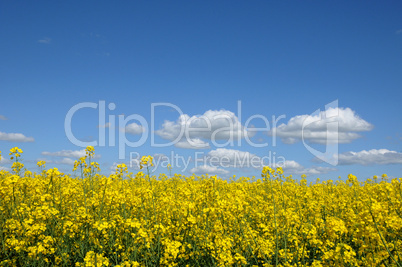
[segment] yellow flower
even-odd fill
[[[16,147],[14,147],[10,149],[10,151],[9,155],[11,155],[11,157],[12,155],[11,159],[15,158],[12,156],[13,155],[17,158],[20,157],[23,152],[20,148]]]
[[[38,167],[42,167],[45,168],[46,161],[45,163],[45,161],[38,161],[37,164]]]
[[[13,163],[11,168],[12,168],[14,172],[18,174],[22,169],[24,166],[24,164],[20,162],[15,162]]]
[[[86,155],[90,157],[94,157],[93,156],[95,152],[95,150],[93,146],[88,146],[86,149]]]
[[[122,175],[124,173],[128,173],[128,168],[123,162],[122,164],[118,164],[116,168],[115,174],[118,175]]]
[[[305,175],[299,180],[284,176],[281,168],[264,167],[261,172],[263,180],[252,177],[240,177],[236,179],[222,179],[217,176],[187,176],[175,173],[170,180],[165,174],[148,176],[141,171],[127,179],[120,179],[128,171],[125,164],[117,165],[116,171],[109,175],[94,174],[100,165],[92,160],[94,148],[88,147],[88,154],[75,162],[74,167],[82,170],[85,175],[80,179],[61,173],[56,167],[38,174],[28,171],[19,160],[21,153],[17,148],[11,149],[11,156],[16,159],[13,165],[14,172],[0,171],[0,187],[2,223],[2,251],[11,257],[0,261],[0,266],[20,266],[27,262],[34,262],[39,266],[55,264],[59,266],[141,266],[152,265],[156,258],[159,266],[191,266],[204,257],[213,258],[215,266],[303,266],[381,266],[386,262],[395,267],[402,250],[402,219],[400,215],[402,178],[384,179],[379,183],[368,180],[361,184],[357,177],[351,174],[345,179],[318,181],[308,185]],[[141,158],[141,167],[153,166],[153,157],[145,156]],[[45,166],[45,162],[38,162],[39,167]]]
[[[272,174],[274,173],[274,171],[271,167],[267,166],[264,166],[262,171],[262,175],[263,177],[268,176],[269,178],[270,174]]]
[[[150,156],[143,156],[141,159],[140,165],[140,169],[141,169],[145,166],[153,166],[153,157],[149,155]]]

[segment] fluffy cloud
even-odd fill
[[[210,146],[208,142],[202,141],[202,140],[198,138],[195,138],[190,140],[184,139],[183,139],[175,143],[174,145],[179,148],[191,149],[204,148],[210,148]]]
[[[0,166],[0,172],[2,170],[7,171],[11,171],[11,168],[5,167]]]
[[[373,149],[368,151],[364,150],[357,152],[352,151],[343,153],[338,155],[338,165],[350,165],[354,164],[365,165],[374,165],[379,164],[377,165],[396,164],[402,164],[402,153],[385,149]]]
[[[136,135],[142,134],[144,132],[144,128],[136,123],[130,123],[132,124],[128,124],[124,129],[121,129],[121,131],[127,133],[131,134]]]
[[[244,151],[222,148],[218,148],[218,149],[210,151],[203,160],[211,165],[218,165],[222,167],[226,167],[245,168],[245,167],[262,168],[263,166],[263,159],[257,155]]]
[[[63,158],[60,160],[55,161],[56,164],[61,164],[70,165],[74,165],[75,160],[74,160],[70,158]]]
[[[85,149],[81,149],[83,150],[78,150],[74,151],[70,150],[65,150],[54,152],[49,152],[45,151],[41,153],[42,155],[47,156],[61,157],[74,158],[78,158],[82,157],[86,155]]]
[[[4,155],[3,155],[0,160],[0,165],[7,164],[11,164],[12,162],[12,161],[4,157]]]
[[[62,158],[60,159],[39,159],[45,161],[48,163],[59,164],[66,165],[70,165],[70,166],[74,165],[75,160],[86,155],[86,153],[85,149],[81,149],[83,150],[64,150],[53,152],[49,152],[45,151],[41,153],[44,156],[48,156],[58,158]],[[100,154],[96,154],[95,153],[94,158],[100,158]]]
[[[268,132],[269,136],[279,136],[284,143],[292,144],[302,140],[302,139],[310,141],[312,143],[324,144],[333,143],[349,143],[356,139],[362,137],[356,132],[369,131],[373,129],[373,125],[362,119],[352,110],[349,108],[329,108],[328,110],[319,112],[317,115],[301,115],[293,117],[289,120],[287,124],[282,124]]]
[[[216,144],[221,144],[214,141],[219,140],[230,140],[228,142],[237,140],[246,136],[252,137],[253,133],[246,130],[244,126],[242,126],[235,114],[232,112],[224,110],[208,110],[202,116],[190,116],[186,114],[181,114],[176,122],[168,121],[164,122],[161,129],[157,130],[155,133],[164,139],[172,141],[176,147],[199,149],[202,148],[209,148],[209,143],[202,140],[210,140]]]
[[[202,165],[193,168],[189,171],[190,173],[199,174],[209,174],[216,175],[223,174],[227,174],[230,172],[226,170],[218,168],[218,167],[206,165]]]
[[[221,168],[233,167],[236,168],[252,168],[261,170],[263,166],[269,165],[273,168],[282,167],[286,175],[300,175],[304,174],[308,176],[324,174],[336,170],[335,168],[317,166],[307,167],[302,166],[300,163],[292,160],[285,160],[285,158],[280,156],[275,156],[275,159],[271,157],[272,155],[261,157],[246,151],[236,150],[232,149],[219,148],[211,151],[203,158],[197,161],[205,163],[201,167],[193,168],[201,171],[199,173],[203,172],[204,174],[207,167],[213,170],[227,171]],[[193,169],[189,171],[192,172]]]
[[[8,133],[0,132],[0,140],[12,142],[34,142],[34,138],[32,137],[27,137],[24,135],[20,133]]]
[[[307,168],[303,166],[297,162],[292,160],[286,160],[285,162],[281,164],[277,164],[276,166],[271,166],[274,167],[282,167],[286,176],[290,174],[295,175],[300,175],[304,174],[307,176],[318,175],[327,173],[332,171],[336,171],[336,169],[335,168],[325,167],[315,166]]]
[[[81,150],[63,150],[55,152],[49,152],[45,151],[41,153],[42,155],[47,156],[57,157],[72,158],[77,158],[84,157],[86,154],[85,148]],[[95,153],[94,158],[100,158],[100,155]]]
[[[285,158],[281,156],[274,156],[270,155],[264,156],[258,156],[249,152],[231,149],[220,148],[211,151],[201,160],[205,162],[203,163],[215,168],[222,167],[247,168],[262,169],[263,167],[268,165],[274,168],[278,167],[282,167],[284,170],[286,175],[291,174],[299,175],[304,174],[308,176],[313,175],[317,175],[327,173],[337,169],[326,167],[315,166],[306,168],[297,162],[292,160],[285,160]]]
[[[45,162],[46,160],[46,163],[60,164],[73,166],[75,162],[75,160],[71,158],[63,158],[59,160],[48,160],[44,159]]]

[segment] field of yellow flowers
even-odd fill
[[[261,179],[240,178],[227,181],[214,176],[150,175],[149,168],[152,164],[152,156],[142,157],[142,170],[136,174],[128,173],[125,164],[118,165],[116,173],[107,177],[99,174],[99,166],[94,160],[94,147],[87,147],[86,156],[76,162],[74,168],[78,173],[78,177],[61,173],[56,169],[45,169],[45,162],[37,162],[41,173],[33,173],[25,169],[21,159],[22,150],[18,148],[11,149],[12,171],[0,171],[0,266],[402,266],[402,178],[389,180],[385,176],[360,183],[355,176],[349,175],[346,181],[341,180],[310,183],[303,176],[300,181],[284,176],[282,169],[263,168]]]

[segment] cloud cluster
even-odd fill
[[[34,142],[34,138],[32,137],[28,137],[21,133],[11,133],[1,132],[0,130],[0,140],[4,141],[15,142]],[[7,117],[3,116],[5,115],[0,115],[0,120],[7,120]]]
[[[132,123],[130,124],[129,124],[122,129],[120,129],[120,131],[131,134],[136,135],[142,134],[144,131],[144,130],[143,126],[139,125],[136,123]]]
[[[375,165],[398,164],[402,164],[402,154],[396,151],[392,151],[387,149],[372,149],[368,151],[364,150],[357,152],[353,152],[353,151],[342,153],[338,155],[338,165],[350,165],[354,164],[363,165]]]
[[[51,163],[69,165],[74,165],[75,160],[79,159],[80,157],[84,157],[86,154],[85,148],[81,150],[64,150],[53,152],[51,152],[45,151],[41,153],[43,156],[47,156],[59,158],[63,158],[62,159],[50,160],[44,160],[48,163]],[[94,158],[101,158],[100,154],[96,154],[95,153]]]
[[[334,168],[328,167],[314,166],[306,168],[299,163],[295,161],[291,160],[287,161],[286,161],[281,165],[283,166],[277,166],[277,167],[282,167],[286,175],[290,174],[295,175],[300,175],[304,174],[307,176],[324,174],[329,172],[336,171],[336,169]],[[275,165],[271,167],[276,167]]]
[[[270,166],[274,168],[281,167],[284,169],[286,175],[292,174],[293,175],[300,175],[304,174],[308,176],[324,174],[336,170],[335,168],[317,166],[307,167],[302,166],[300,163],[292,160],[285,160],[285,158],[281,156],[274,156],[271,154],[261,157],[246,151],[235,150],[233,149],[218,148],[207,153],[206,157],[203,160],[205,165],[218,169],[219,167],[224,168],[230,167],[235,168],[248,168],[261,169],[265,166]]]
[[[249,152],[232,149],[219,148],[214,150],[209,151],[204,159],[201,159],[205,162],[214,165],[218,165],[222,167],[247,168],[249,167],[256,168],[263,168],[263,158]]]
[[[131,123],[123,127],[122,127],[118,130],[121,132],[128,133],[133,135],[137,135],[142,134],[145,130],[143,126],[136,123]],[[109,128],[114,126],[109,122],[108,122],[103,125],[98,125],[98,128]]]
[[[361,137],[357,132],[369,131],[373,129],[373,125],[362,119],[352,110],[349,108],[330,108],[325,111],[321,111],[316,115],[301,115],[293,117],[289,120],[287,124],[282,124],[275,128],[271,129],[268,133],[270,135],[280,137],[283,142],[289,144],[295,143],[304,139],[312,143],[324,144],[335,143],[349,143],[356,139]]]
[[[221,175],[228,174],[229,172],[229,171],[224,169],[213,166],[205,165],[200,165],[202,166],[198,166],[191,169],[190,170],[189,172],[192,173],[199,175],[205,174],[216,175]]]
[[[7,171],[11,171],[11,168],[0,166],[0,172],[2,170]]]
[[[203,115],[190,117],[189,115],[185,114],[180,115],[176,122],[170,121],[165,121],[160,129],[155,132],[159,136],[164,139],[171,141],[176,147],[194,149],[205,149],[210,147],[209,141],[215,142],[217,140],[238,140],[246,136],[251,137],[253,134],[245,129],[233,112],[224,110],[208,110]]]
[[[41,153],[41,154],[45,156],[62,157],[77,158],[84,157],[86,154],[85,148],[81,150],[74,150],[76,151],[70,150],[65,150],[54,152],[49,152],[45,151]]]
[[[27,137],[23,134],[19,133],[10,133],[0,132],[0,140],[12,142],[34,142],[34,138],[32,137]]]
[[[54,163],[57,164],[72,165],[70,166],[74,165],[75,161],[74,159],[70,158],[63,158],[59,160],[55,160],[50,163]]]
[[[3,156],[2,156],[0,160],[0,165],[2,165],[11,164],[12,162],[12,161],[8,159]]]

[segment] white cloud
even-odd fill
[[[205,165],[201,165],[193,168],[189,171],[190,173],[199,174],[210,174],[214,175],[223,174],[227,174],[230,172],[226,170],[218,168],[214,166]]]
[[[130,134],[137,135],[142,134],[144,132],[144,128],[142,126],[135,123],[130,123],[132,124],[128,124],[124,129],[121,129],[122,132],[125,132]]]
[[[244,151],[222,148],[218,148],[218,149],[210,151],[203,160],[211,165],[217,165],[221,167],[227,167],[244,168],[248,167],[259,168],[263,168],[263,159],[257,155]]]
[[[47,156],[59,158],[62,158],[60,159],[39,159],[48,162],[46,163],[60,164],[73,166],[75,162],[75,160],[86,155],[86,153],[85,149],[81,149],[83,150],[63,150],[55,152],[51,152],[45,151],[41,153],[42,155]],[[98,158],[101,156],[96,154],[95,153],[94,158]]]
[[[398,31],[397,29],[395,33],[399,35],[400,34],[402,34],[402,29],[398,29]]]
[[[343,153],[338,155],[338,165],[350,165],[354,164],[365,165],[375,165],[398,164],[402,164],[402,153],[385,149],[373,149],[368,151],[364,150],[357,152],[352,151]]]
[[[39,40],[38,39],[38,43],[46,44],[50,44],[51,42],[51,38],[46,37],[44,38],[43,38]]]
[[[27,137],[24,135],[20,133],[8,133],[0,132],[0,140],[12,142],[34,142],[34,138],[32,137]]]
[[[215,168],[220,167],[253,168],[262,170],[263,166],[270,166],[273,168],[282,167],[286,175],[292,174],[297,175],[305,174],[308,176],[313,175],[317,175],[326,173],[337,170],[335,168],[323,167],[318,166],[314,166],[307,168],[303,166],[299,163],[295,161],[291,160],[285,160],[285,158],[281,156],[272,157],[272,154],[265,156],[258,156],[249,152],[223,148],[219,148],[209,152],[204,160],[210,165]]]
[[[0,166],[0,172],[2,170],[7,171],[11,171],[11,169],[7,167],[4,167]]]
[[[0,165],[11,164],[12,162],[12,161],[8,159],[3,156],[2,156],[0,160]]]
[[[302,138],[311,142],[312,143],[324,144],[333,143],[349,143],[356,139],[362,137],[355,132],[369,131],[373,129],[373,125],[362,119],[352,110],[349,108],[330,108],[325,111],[321,111],[319,115],[314,116],[308,115],[301,115],[293,117],[289,120],[287,124],[282,124],[268,132],[269,136],[279,136],[284,143],[292,144],[302,140]],[[337,122],[338,127],[336,128],[332,122]],[[306,127],[303,129],[303,124]]]
[[[56,164],[61,164],[70,165],[74,165],[75,160],[74,160],[70,158],[63,158],[63,159],[55,161]]]
[[[288,160],[277,164],[271,164],[271,168],[282,167],[284,171],[284,175],[300,175],[304,174],[307,176],[316,176],[337,170],[334,168],[317,166],[307,167],[302,166],[301,164],[292,160]],[[259,157],[248,152],[238,151],[243,153],[235,154],[239,152],[234,151],[230,152],[226,157],[220,153],[224,151],[213,152],[216,157],[220,157],[221,161],[225,157],[230,160],[232,165],[230,167],[252,167],[262,169],[262,158]],[[209,161],[209,165],[206,164],[194,167],[190,171],[190,173],[201,174],[227,174],[230,172],[218,167],[228,167],[226,164],[217,164],[215,165],[210,162]],[[254,158],[255,162],[253,165],[249,160],[249,165],[245,164],[247,162],[247,158],[252,160]]]
[[[0,120],[7,120],[7,117],[3,116],[5,115],[0,115]]]
[[[189,140],[183,139],[175,143],[175,146],[179,148],[192,149],[203,149],[210,148],[210,147],[209,143],[201,140],[202,139],[197,138]]]
[[[36,160],[38,161],[41,160],[46,162],[48,164],[56,164],[71,165],[71,166],[74,165],[75,160],[70,158],[63,158],[59,160],[40,159]]]
[[[288,174],[296,175],[300,175],[304,174],[307,176],[324,174],[332,171],[336,171],[336,169],[335,168],[325,167],[315,166],[307,168],[303,166],[299,163],[295,161],[291,160],[287,160],[283,163],[272,166],[270,167],[282,167],[285,175],[290,175]]]
[[[164,139],[174,142],[174,146],[185,148],[208,148],[209,144],[202,140],[210,140],[214,142],[217,140],[230,140],[228,142],[237,140],[246,136],[251,137],[256,133],[251,131],[247,131],[244,126],[242,126],[235,114],[232,112],[224,110],[207,110],[204,114],[190,117],[188,114],[181,114],[176,122],[168,121],[164,122],[161,129],[157,130],[155,133]]]
[[[41,153],[42,155],[47,156],[58,157],[73,158],[77,158],[84,157],[86,154],[85,148],[81,150],[63,150],[55,152],[51,152],[45,151]],[[95,153],[94,158],[100,158],[100,155]]]
[[[77,158],[84,157],[86,154],[85,148],[81,150],[75,150],[77,151],[69,150],[65,150],[54,152],[49,152],[45,151],[41,153],[42,155],[47,156],[62,157],[73,158]]]

